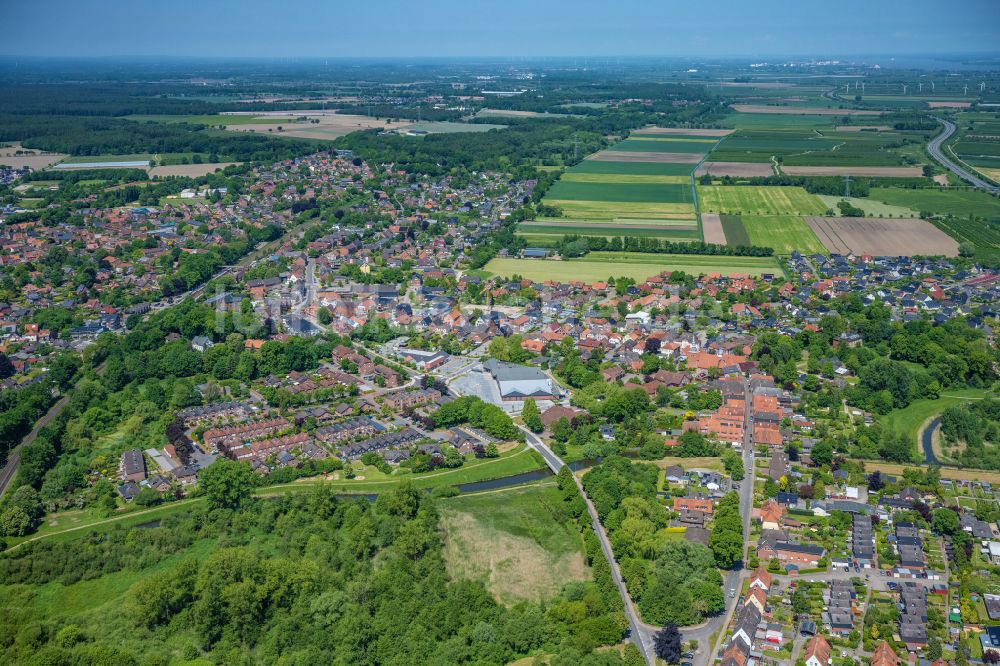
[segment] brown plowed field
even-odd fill
[[[894,177],[899,178],[922,177],[922,168],[917,166],[907,167],[824,166],[783,166],[782,170],[789,175],[814,176],[841,176],[846,175],[876,177]]]
[[[706,173],[715,176],[750,177],[766,177],[774,174],[773,168],[770,163],[717,162],[704,162],[697,170],[695,174],[697,177]]]
[[[674,128],[646,127],[635,131],[635,133],[648,134],[665,134],[704,137],[720,137],[727,136],[736,130],[730,129],[710,129],[688,128]]]
[[[725,245],[727,242],[722,225],[720,216],[717,214],[706,213],[701,215],[704,242]]]
[[[897,256],[934,255],[957,256],[958,242],[928,222],[918,219],[894,219],[838,217],[810,217],[804,218],[819,239],[829,251],[842,254],[869,254],[877,256]]]
[[[770,114],[801,115],[882,115],[881,111],[868,110],[840,109],[817,107],[801,107],[737,104],[730,106],[736,111],[743,113]]]
[[[672,153],[604,150],[587,157],[586,159],[596,161],[630,162],[635,163],[686,163],[695,164],[700,160],[701,156],[695,153]]]

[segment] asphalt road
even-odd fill
[[[19,466],[19,453],[21,448],[33,442],[41,429],[50,423],[62,412],[69,400],[69,394],[62,397],[50,407],[49,411],[38,420],[33,428],[16,447],[9,452],[7,462],[0,472],[0,498],[15,476]]]
[[[968,171],[944,155],[941,149],[942,144],[955,133],[956,127],[952,122],[936,117],[934,118],[944,125],[944,131],[928,143],[928,151],[934,159],[963,180],[976,187],[994,195],[1000,194],[1000,188],[989,183],[980,177]]]

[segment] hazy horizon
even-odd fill
[[[336,5],[314,2],[288,2],[277,5],[259,0],[202,3],[186,0],[157,4],[104,0],[87,3],[53,0],[41,6],[27,3],[9,5],[2,11],[7,27],[3,57],[163,58],[182,57],[211,59],[334,58],[358,59],[441,58],[844,58],[905,56],[995,55],[1000,51],[1000,3],[990,0],[956,0],[945,7],[931,0],[911,0],[900,14],[898,3],[846,0],[834,6],[766,0],[753,4],[723,0],[708,6],[643,0],[623,0],[612,7],[596,0],[561,2],[511,0],[500,6],[478,6],[456,0],[442,0],[420,4],[391,0],[377,4]]]

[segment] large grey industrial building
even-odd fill
[[[528,398],[539,399],[554,399],[558,397],[550,379],[538,369],[491,359],[484,363],[484,370],[490,373],[497,383],[502,401],[524,400]]]

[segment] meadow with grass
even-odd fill
[[[697,191],[701,209],[705,211],[727,214],[766,215],[823,215],[828,208],[816,196],[807,192],[800,187],[752,186],[698,186]]]

